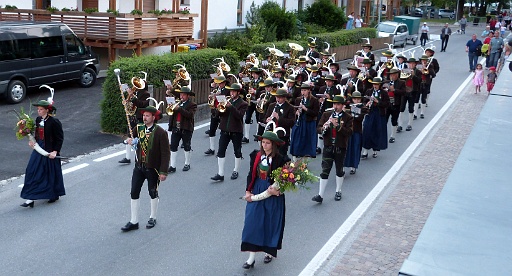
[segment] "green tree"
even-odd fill
[[[295,14],[287,11],[279,6],[279,4],[269,1],[265,1],[259,8],[259,15],[263,21],[266,28],[276,28],[276,36],[277,40],[283,40],[291,38],[297,33],[297,25],[296,23],[297,19]]]
[[[305,12],[304,21],[308,23],[315,23],[326,28],[327,30],[332,31],[341,29],[343,25],[347,22],[347,18],[345,14],[344,8],[340,8],[333,4],[331,0],[317,0],[310,6],[308,5]]]

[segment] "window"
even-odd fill
[[[65,38],[68,55],[84,55],[85,53],[85,49],[81,41],[75,36],[71,34],[67,34]]]
[[[53,37],[46,37],[31,39],[31,43],[32,57],[35,58],[40,58],[57,56],[64,55],[64,51],[62,43],[62,37],[58,36]]]
[[[237,24],[240,25],[238,26],[243,25],[243,0],[238,0],[237,11]]]
[[[190,0],[180,0],[180,5],[190,5]]]

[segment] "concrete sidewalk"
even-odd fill
[[[438,124],[428,135],[420,148],[418,148],[401,172],[390,184],[365,215],[338,247],[328,261],[324,265],[317,275],[397,275],[404,261],[411,251],[440,193],[479,114],[487,99],[487,91],[475,95],[471,82],[464,90]]]

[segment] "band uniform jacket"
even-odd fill
[[[220,123],[219,127],[221,131],[243,133],[243,119],[247,109],[248,105],[246,101],[239,96],[235,101],[230,100],[231,102],[231,106],[227,107],[225,112],[219,112],[220,118]]]
[[[388,93],[381,88],[379,94],[377,98],[377,103],[375,103],[375,102],[371,104],[371,108],[379,108],[379,113],[382,117],[386,115],[386,110],[389,106],[390,102],[389,98]],[[363,102],[365,105],[369,102],[374,91],[374,89],[372,88],[366,91],[364,95],[364,99]]]
[[[351,98],[352,93],[356,91],[356,87],[358,92],[364,91],[363,88],[363,82],[356,76],[357,77],[353,78],[348,77],[341,80],[340,84],[343,85],[347,85],[347,88],[345,91],[344,95],[345,99],[349,99],[350,96]],[[351,82],[354,84],[351,87],[347,84]]]
[[[405,81],[398,79],[393,82],[394,90],[395,91],[392,91],[388,90],[388,95],[390,100],[390,104],[396,106],[400,106],[401,104],[402,99],[405,95],[406,91]],[[387,82],[390,86],[391,82],[391,81]]]
[[[353,117],[348,113],[342,110],[342,115],[340,119],[343,123],[334,128],[336,133],[336,136],[334,140],[334,146],[338,148],[347,148],[349,138],[351,137],[353,130]],[[334,126],[331,125],[326,131],[323,131],[323,125],[329,120],[332,115],[334,111],[329,111],[323,113],[321,118],[317,126],[317,133],[322,134],[324,143],[324,147],[333,146],[333,135],[332,131]]]
[[[432,79],[435,78],[436,74],[434,68],[433,68],[430,66],[429,66],[427,75],[426,73],[425,75],[422,68],[422,70],[418,70],[419,72],[419,74],[418,74],[421,79],[421,83],[425,83],[429,85],[432,83]]]
[[[187,130],[193,132],[194,128],[194,116],[197,109],[197,104],[190,99],[185,102],[180,104],[179,108],[175,109],[173,115],[169,116],[169,126],[168,130],[171,131],[175,128],[180,129]],[[177,118],[179,113],[180,115],[180,122],[178,126],[177,122]]]
[[[306,111],[302,110],[302,112],[305,112],[306,116],[306,121],[308,122],[312,121],[316,121],[319,111],[320,107],[320,103],[316,97],[310,95],[308,99],[308,101],[306,105],[307,109]],[[302,98],[303,97],[300,97],[295,100],[295,106],[299,106],[301,102]]]
[[[281,106],[278,106],[277,102],[272,103],[267,110],[265,117],[267,118],[271,116],[273,111],[277,112],[279,116],[279,119],[274,118],[273,121],[276,122],[276,127],[282,127],[286,130],[286,134],[279,132],[277,133],[279,138],[286,137],[290,137],[290,131],[295,122],[295,110],[293,106],[289,103],[285,101]]]
[[[36,139],[44,139],[45,142],[43,148],[45,150],[48,152],[57,151],[57,155],[60,155],[60,153],[64,139],[63,129],[61,122],[57,119],[53,117],[48,115],[47,119],[44,123],[44,137],[40,137],[38,129],[41,121],[42,121],[42,117],[37,117],[35,123],[36,128],[35,135]]]
[[[133,105],[138,108],[144,108],[148,106],[149,106],[149,101],[150,93],[146,90],[138,90],[134,93],[134,97],[131,100]],[[136,116],[138,122],[142,122],[142,113],[137,111]]]
[[[375,56],[374,54],[370,52],[366,53],[363,56],[363,52],[359,52],[358,55],[358,56],[362,57],[366,56],[371,61],[371,65],[372,67],[375,66],[376,62],[375,64]]]
[[[325,94],[327,93],[330,97],[331,100],[335,95],[339,95],[342,93],[341,92],[337,87],[333,86],[329,87],[329,88],[326,86],[322,86],[319,91],[319,94]],[[320,112],[324,112],[326,110],[324,109],[330,108],[333,106],[332,102],[327,101],[327,98],[324,98],[324,101],[322,105],[321,103],[321,107]]]
[[[274,96],[269,92],[267,93],[265,89],[261,90],[259,90],[257,94],[257,99],[262,99],[266,97],[267,101],[266,102],[263,106],[263,112],[257,114],[257,118],[258,122],[266,123],[265,122],[266,118],[265,115],[268,108],[271,103],[276,102],[276,100]],[[262,95],[266,95],[265,97],[261,96]]]
[[[169,166],[170,156],[170,149],[169,144],[168,135],[167,131],[162,128],[155,121],[154,127],[148,138],[148,146],[146,156],[145,167],[149,169],[156,169],[160,175],[168,175],[167,171]],[[142,159],[141,138],[145,136],[145,124],[138,124],[133,130],[134,135],[136,135],[139,139],[139,143],[136,151],[137,159],[136,161],[137,165],[142,166]]]
[[[363,83],[363,90],[359,91],[365,91],[373,87],[372,83],[369,82],[369,80],[371,80],[376,77],[377,77],[377,73],[378,74],[376,70],[370,67],[367,71],[365,76],[367,77],[362,81]]]
[[[415,68],[413,69],[411,69],[411,76],[407,79],[403,79],[406,83],[406,91],[406,93],[408,89],[411,91],[409,92],[418,92],[420,88],[421,78],[421,71]],[[407,88],[407,87],[411,87],[409,88]]]

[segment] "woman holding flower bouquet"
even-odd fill
[[[26,169],[24,185],[20,195],[27,201],[19,206],[24,207],[34,207],[34,200],[45,199],[49,199],[48,203],[53,203],[65,194],[61,164],[60,159],[56,158],[60,153],[64,138],[62,126],[60,121],[52,116],[56,110],[51,102],[44,100],[40,100],[39,102],[32,105],[37,107],[38,116],[35,122],[35,139],[38,145],[48,152],[49,156],[44,156],[34,150],[31,155]],[[29,141],[29,147],[34,148],[36,143]]]
[[[285,221],[285,196],[278,190],[273,187],[272,171],[284,166],[289,159],[288,156],[280,156],[278,147],[284,143],[273,131],[266,131],[260,136],[256,136],[261,142],[261,146],[260,151],[256,150],[250,154],[251,162],[250,170],[247,179],[247,185],[245,197],[247,201],[244,226],[242,236],[241,251],[250,252],[248,260],[244,263],[243,268],[248,269],[254,267],[255,259],[255,252],[266,252],[264,263],[269,263],[277,254],[277,250],[281,249],[281,245],[284,231]],[[252,201],[251,196],[264,192],[267,191],[270,195],[269,197],[259,201]]]

